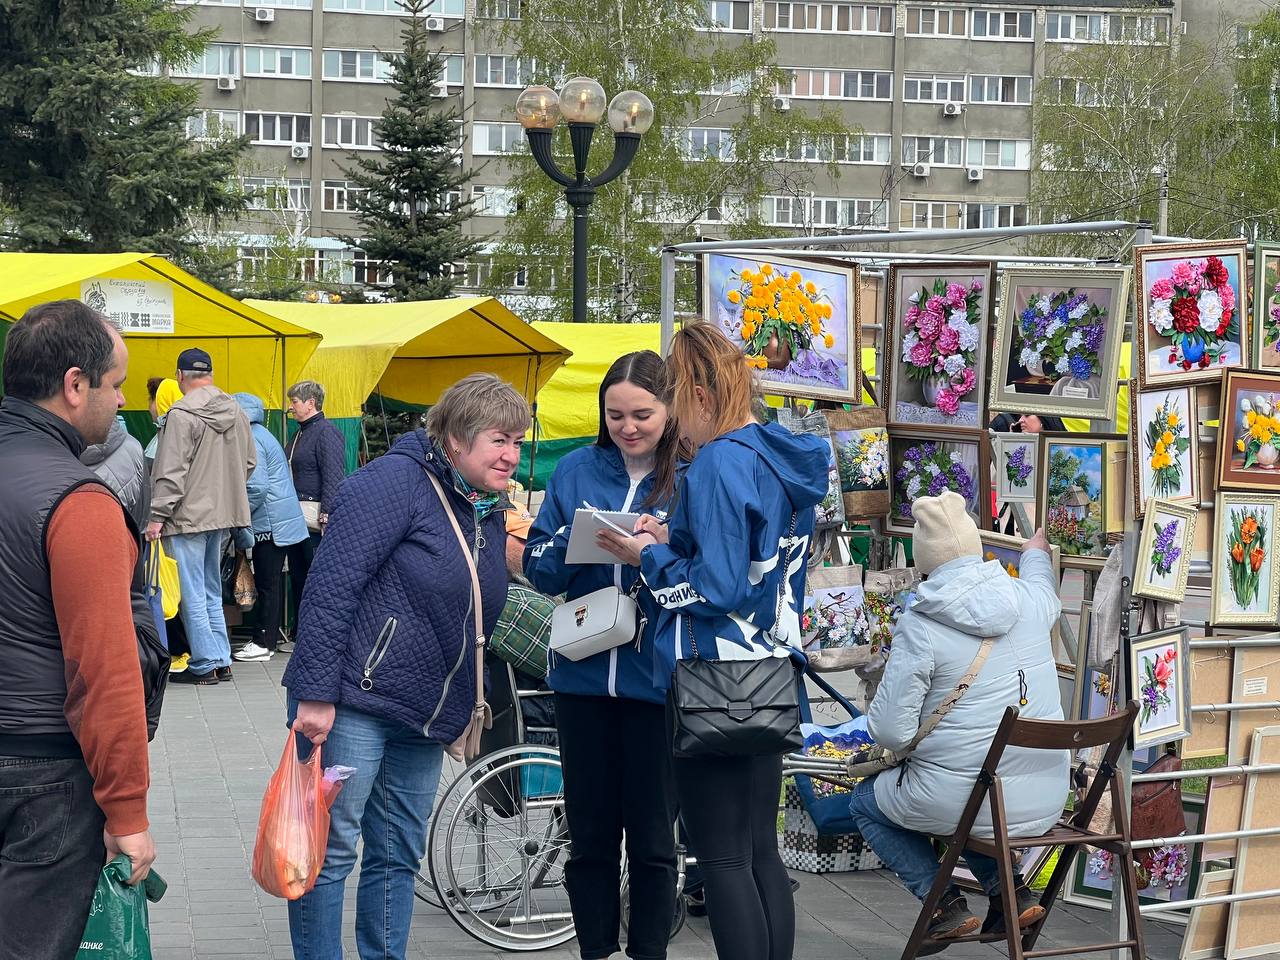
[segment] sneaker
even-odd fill
[[[218,681],[226,682],[233,680],[232,668],[229,665],[224,667],[218,667],[213,671]]]
[[[921,945],[918,955],[922,956],[934,954],[946,949],[950,940],[971,935],[977,932],[980,926],[980,922],[977,917],[970,913],[964,896],[957,892],[950,892],[944,896],[941,906],[932,919],[927,931],[928,940]]]
[[[275,650],[260,646],[254,642],[249,642],[233,654],[235,660],[243,662],[263,662],[268,661],[275,655]]]
[[[172,657],[169,670],[170,674],[178,674],[188,670],[190,658],[190,653],[185,653],[179,656]]]
[[[1015,899],[1019,929],[1024,929],[1038,921],[1045,915],[1045,909],[1040,903],[1039,897],[1024,884],[1020,884],[1015,887]],[[1006,931],[1003,914],[1002,899],[998,895],[990,899],[988,913],[982,927],[982,934],[1003,935]]]
[[[199,674],[185,668],[182,672],[171,675],[169,683],[180,684],[215,686],[220,682],[215,671]]]

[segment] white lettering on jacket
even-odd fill
[[[655,590],[654,597],[658,604],[669,609],[677,609],[697,603],[706,601],[686,582],[667,588]]]

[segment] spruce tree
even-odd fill
[[[221,218],[236,214],[243,204],[228,181],[246,141],[236,139],[208,146],[187,140],[184,124],[197,105],[197,87],[170,81],[164,69],[196,58],[211,38],[209,32],[188,32],[190,8],[178,8],[168,0],[0,0],[0,248],[28,251],[69,252],[149,251],[185,261],[193,246],[189,223],[193,216]]]
[[[372,258],[390,266],[393,279],[390,297],[402,301],[446,298],[459,281],[451,269],[475,253],[479,245],[462,234],[461,225],[470,215],[469,202],[448,200],[450,191],[460,191],[470,178],[459,165],[460,112],[439,106],[434,93],[444,71],[444,60],[429,48],[429,35],[425,26],[427,0],[404,0],[406,15],[402,51],[391,58],[391,81],[397,90],[373,128],[383,150],[374,156],[356,158],[356,167],[343,171],[361,190],[355,202],[357,218],[365,234],[360,238],[343,237],[344,241],[361,248]]]

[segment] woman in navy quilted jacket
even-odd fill
[[[289,905],[290,932],[296,960],[341,960],[344,881],[355,865],[357,841],[365,840],[356,905],[356,939],[361,959],[404,958],[414,900],[414,876],[425,853],[428,823],[445,748],[459,738],[469,722],[475,694],[472,580],[456,535],[428,475],[438,478],[471,549],[479,571],[484,630],[489,633],[504,605],[507,585],[503,492],[519,464],[520,448],[530,420],[528,405],[509,385],[490,374],[468,376],[445,391],[428,416],[428,429],[401,437],[388,453],[343,481],[306,583],[294,652],[284,676],[291,720],[303,754],[306,740],[323,747],[323,763],[356,769],[334,802],[325,861],[314,889]]]
[[[564,874],[583,960],[609,957],[619,950],[620,915],[618,895],[624,832],[628,866],[630,906],[627,956],[641,960],[665,959],[675,901],[676,857],[674,838],[675,800],[665,728],[665,678],[654,684],[653,634],[658,611],[649,591],[641,591],[636,597],[649,623],[637,641],[576,661],[552,653],[547,682],[556,693],[556,711],[571,850]],[[664,402],[665,372],[660,356],[649,350],[620,357],[608,371],[599,389],[599,431],[596,443],[565,456],[555,470],[525,549],[525,571],[538,590],[574,600],[608,587],[629,593],[639,585],[639,570],[620,564],[568,564],[565,557],[576,509],[666,514],[673,502],[677,434]]]

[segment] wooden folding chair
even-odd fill
[[[1143,960],[1145,955],[1132,850],[1129,815],[1116,776],[1116,766],[1137,713],[1137,704],[1131,700],[1124,711],[1104,719],[1078,722],[1019,719],[1017,708],[1009,707],[1001,721],[954,835],[945,841],[947,845],[936,877],[902,955],[902,960],[914,960],[923,944],[1007,941],[1010,960],[1129,949],[1132,960]],[[1043,836],[1009,838],[999,763],[1006,747],[1074,751],[1104,745],[1109,745],[1082,803]],[[1123,902],[1128,922],[1129,940],[1036,951],[1034,946],[1081,847],[1094,846],[1112,853],[1113,874],[1123,881]],[[938,941],[928,938],[927,929],[947,890],[959,857],[965,849],[993,858],[998,864],[1005,933],[979,934]],[[1045,915],[1023,930],[1017,922],[1012,851],[1043,846],[1062,847],[1061,856],[1039,901]],[[1102,834],[1090,832],[1089,826],[1104,792],[1110,790],[1115,832]],[[984,802],[989,796],[994,839],[975,838],[969,834]]]

